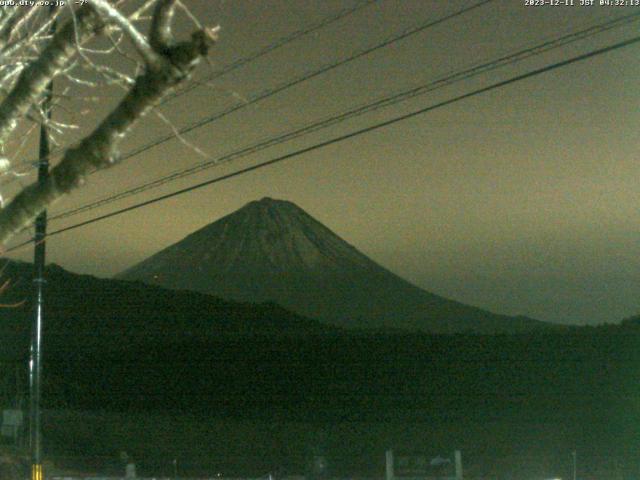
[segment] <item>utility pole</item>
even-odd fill
[[[36,218],[35,225],[34,268],[35,300],[35,314],[32,322],[29,371],[30,391],[30,448],[32,469],[31,474],[31,480],[43,480],[42,463],[41,432],[41,391],[42,327],[44,315],[45,257],[47,214],[46,210]],[[42,184],[47,181],[49,170],[49,142],[47,128],[43,122],[40,129],[40,142],[39,155],[38,182]],[[51,86],[49,86],[43,104],[48,111],[47,115],[50,116],[50,102]]]
[[[573,480],[576,480],[577,474],[577,452],[574,450],[571,455],[572,455],[573,463]]]
[[[394,463],[394,455],[393,450],[389,449],[390,450],[387,450],[385,455],[386,459],[386,471],[385,480],[395,480]]]
[[[35,299],[35,312],[32,323],[30,352],[29,375],[30,400],[29,405],[29,441],[31,461],[31,480],[44,480],[42,461],[41,416],[41,397],[42,347],[42,327],[44,315],[45,257],[45,242],[47,222],[47,213],[45,209],[35,220],[34,273]],[[40,186],[47,182],[49,174],[49,157],[50,151],[48,130],[46,119],[51,119],[51,103],[53,86],[50,81],[45,91],[42,102],[42,108],[45,118],[40,126],[38,180]],[[54,20],[48,30],[52,36],[55,32],[56,24]],[[50,11],[53,17],[56,8],[52,6]]]

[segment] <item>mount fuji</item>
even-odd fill
[[[292,202],[265,198],[249,203],[238,210],[202,228],[118,275],[120,279],[135,280],[176,290],[192,290],[238,301],[258,302],[275,302],[296,313],[346,328],[365,329],[414,330],[433,333],[515,333],[550,328],[550,324],[524,317],[512,317],[493,313],[432,294],[408,282],[370,259]]]

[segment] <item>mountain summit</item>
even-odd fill
[[[266,197],[249,203],[240,209],[201,229],[120,274],[120,279],[137,280],[169,288],[193,290],[235,300],[255,302],[273,301],[297,313],[345,327],[359,328],[408,329],[440,333],[471,332],[485,333],[529,331],[547,324],[526,318],[499,315],[437,296],[414,286],[371,260],[293,203]]]

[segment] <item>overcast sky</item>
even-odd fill
[[[47,245],[48,260],[73,271],[109,277],[253,200],[267,196],[293,201],[374,260],[430,292],[500,313],[526,315],[544,320],[573,323],[613,322],[640,312],[640,209],[638,152],[640,48],[637,44],[531,78],[236,178],[51,238]],[[185,135],[202,153],[174,139],[127,160],[119,167],[92,176],[84,189],[52,207],[51,214],[59,213],[352,108],[568,33],[640,11],[640,7],[572,6],[525,6],[525,0],[496,0],[249,106]],[[160,108],[177,129],[246,101],[267,90],[376,44],[403,31],[471,5],[471,0],[381,0],[195,89]],[[54,230],[445,100],[518,74],[636,36],[638,21],[340,124],[76,216],[49,223]],[[221,25],[220,41],[197,76],[202,79],[239,59],[359,2],[294,0],[185,0],[201,23]],[[125,152],[172,131],[161,120],[150,117],[128,140]],[[91,111],[79,122],[84,130],[120,93],[103,90],[104,102],[86,106]],[[31,249],[22,249],[10,257],[30,260]],[[5,197],[19,184],[5,186]]]

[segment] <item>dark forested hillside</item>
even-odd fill
[[[640,325],[631,320],[617,326],[573,328],[562,332],[512,335],[430,335],[412,332],[344,332],[292,314],[274,304],[240,304],[197,293],[170,291],[142,284],[75,276],[55,266],[48,271],[44,343],[44,405],[50,409],[118,415],[165,415],[173,419],[162,428],[175,429],[162,450],[156,429],[132,425],[133,436],[118,434],[123,425],[101,421],[101,430],[113,432],[113,439],[89,444],[78,429],[86,422],[51,422],[44,433],[49,450],[66,455],[89,455],[120,450],[130,443],[149,462],[162,451],[181,449],[201,458],[223,458],[234,448],[238,453],[226,468],[236,473],[259,474],[266,458],[300,466],[309,450],[308,437],[321,432],[323,449],[341,472],[364,472],[379,465],[380,454],[386,447],[444,449],[461,448],[479,473],[491,472],[493,456],[539,459],[558,458],[559,452],[591,452],[582,461],[606,466],[612,457],[631,472],[640,444],[637,427],[640,423]],[[31,308],[28,303],[21,307],[0,309],[3,363],[10,375],[18,364],[26,383],[27,338]],[[13,281],[4,303],[25,299],[31,284],[25,264],[8,264],[4,275]],[[197,448],[179,442],[188,442],[195,430],[201,435]],[[211,421],[226,433],[203,429]]]
[[[255,304],[226,301],[213,296],[194,292],[169,290],[140,283],[104,279],[72,273],[52,264],[46,272],[44,333],[50,344],[62,347],[77,346],[85,343],[103,345],[110,342],[120,346],[140,338],[205,338],[222,334],[244,334],[253,333],[287,335],[291,334],[333,332],[339,330],[292,313],[272,303]],[[2,296],[2,304],[25,303],[13,308],[0,308],[0,332],[7,338],[14,338],[13,346],[24,345],[30,326],[33,309],[32,280],[32,265],[24,263],[10,262],[4,266],[3,277],[11,283]]]
[[[316,335],[301,337],[229,336],[203,341],[145,342],[99,352],[94,349],[48,350],[48,383],[65,385],[57,394],[48,396],[49,407],[81,410],[168,414],[178,418],[188,414],[232,425],[243,421],[248,433],[238,441],[248,458],[271,445],[276,431],[292,455],[303,456],[309,446],[301,440],[315,431],[325,432],[327,453],[347,471],[365,457],[373,466],[387,444],[403,448],[461,448],[487,468],[490,457],[526,454],[535,459],[572,451],[591,452],[583,465],[614,457],[629,464],[640,446],[638,434],[640,386],[640,335],[636,332],[594,331],[552,335],[526,336]]]

